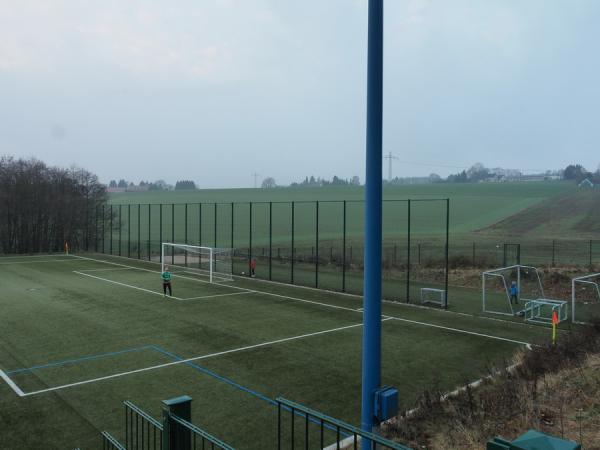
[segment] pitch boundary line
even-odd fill
[[[4,265],[25,264],[37,264],[46,263],[69,262],[76,261],[76,259],[70,259],[72,258],[67,259],[64,258],[60,259],[44,260],[24,261],[2,262],[0,262],[0,265]]]
[[[0,370],[0,375],[13,389],[20,397],[32,396],[64,389],[122,377],[130,375],[168,367],[216,357],[229,354],[241,352],[306,338],[317,336],[364,326],[360,323],[316,332],[279,339],[218,352],[179,360],[147,367],[100,377],[34,391],[24,392],[7,376]],[[381,321],[386,321],[391,319],[384,319]]]
[[[508,338],[497,336],[451,327],[408,319],[396,316],[382,315],[383,318],[388,318],[423,326],[470,335],[476,336],[484,338],[509,342],[525,346],[531,346],[531,343],[515,340]],[[335,309],[339,309],[353,312],[363,314],[362,308],[353,308],[329,304],[321,302],[293,297],[275,293],[254,290],[233,286],[224,285],[233,289],[244,290],[249,293],[253,293],[272,296],[300,302],[322,306]],[[209,282],[192,278],[179,276],[181,278],[208,284]],[[136,267],[128,266],[123,264],[111,262],[106,263],[119,266],[135,268]],[[99,262],[105,261],[90,258],[75,256],[77,257]],[[140,270],[157,273],[149,269],[140,268]],[[213,284],[221,285],[219,282]]]

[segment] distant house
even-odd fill
[[[121,193],[126,191],[126,188],[112,187],[106,187],[106,192],[109,193]]]
[[[586,178],[578,184],[578,187],[581,188],[593,188],[595,187],[593,182],[588,178]]]

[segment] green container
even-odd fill
[[[581,445],[575,442],[557,438],[535,430],[530,430],[511,442],[499,437],[494,438],[487,443],[486,449],[489,450],[581,450]]]

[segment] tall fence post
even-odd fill
[[[102,208],[102,223],[101,221],[102,229],[102,254],[106,253],[105,248],[105,242],[106,236],[105,231],[106,215],[105,206],[103,203]]]
[[[119,225],[118,240],[119,244],[118,255],[121,256],[122,250],[122,206],[123,205],[119,204],[119,220],[118,218]]]
[[[315,260],[315,287],[318,288],[319,276],[319,201],[316,201],[315,206],[316,219],[315,242],[316,255]]]
[[[231,224],[230,233],[231,231],[230,238],[230,246],[232,250],[235,248],[234,245],[234,210],[235,204],[233,201],[231,204]]]
[[[202,203],[198,203],[198,245],[202,247]]]
[[[269,202],[269,259],[268,272],[269,280],[272,280],[272,202]]]
[[[163,234],[163,205],[162,202],[159,206],[159,246],[160,244],[162,250]],[[159,256],[161,264],[162,264],[162,251],[160,251],[159,254],[161,256]]]
[[[450,229],[450,201],[449,197],[446,201],[446,232],[445,255],[445,297],[444,308],[447,309],[449,301],[449,292],[448,294],[449,286],[449,251]]]
[[[555,267],[556,265],[556,241],[554,238],[552,241],[552,267]]]
[[[411,202],[410,198],[407,202],[407,215],[408,213],[407,222],[407,255],[406,278],[406,303],[410,303],[410,287],[411,265]]]
[[[218,205],[215,201],[214,208],[214,247],[217,248],[218,246]]]
[[[128,236],[127,251],[127,255],[129,259],[131,256],[131,204],[128,204],[128,213],[127,211],[128,219]]]
[[[137,208],[137,260],[141,259],[141,205],[142,204],[138,203]]]
[[[152,237],[151,233],[152,229],[151,224],[152,223],[151,216],[151,208],[152,204],[148,203],[148,234],[147,255],[149,262],[151,259],[151,245]]]
[[[184,214],[184,240],[185,244],[188,244],[188,203],[185,203]],[[186,254],[186,259],[187,257],[187,252]]]
[[[253,203],[249,201],[249,243],[248,258],[248,262],[249,276],[252,276],[251,271],[250,266],[251,268],[252,254],[252,237],[253,207]]]
[[[346,230],[347,222],[346,224],[347,216],[347,203],[345,199],[343,202],[343,222],[342,245],[342,292],[346,292]]]
[[[171,242],[174,243],[176,242],[175,237],[175,205],[173,202],[171,205]],[[171,264],[175,265],[175,253],[174,248],[171,248]]]
[[[474,241],[472,244],[472,264],[475,268],[476,264],[476,244]]]
[[[291,284],[294,284],[294,272],[295,250],[295,203],[293,200],[291,203],[291,262],[290,266],[291,274]]]
[[[110,216],[109,220],[110,228],[110,238],[109,245],[110,255],[114,254],[113,253],[113,231],[114,227],[113,220],[113,206],[111,203],[110,208]]]
[[[98,239],[99,235],[98,230],[99,232],[98,223],[98,209],[99,209],[96,205],[95,212],[95,225],[94,242],[95,242],[94,247],[96,254],[98,251]]]

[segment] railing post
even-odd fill
[[[163,441],[162,450],[191,450],[191,430],[177,425],[171,420],[171,416],[174,415],[191,423],[191,406],[192,398],[188,396],[182,396],[163,401]]]

